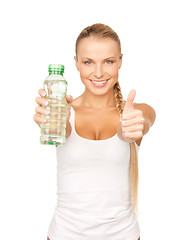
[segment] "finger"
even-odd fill
[[[42,97],[36,97],[35,101],[37,101],[35,102],[41,106],[47,106],[48,105],[48,101]]]
[[[126,120],[139,116],[143,116],[143,112],[142,111],[137,109],[133,109],[133,110],[126,113],[123,112],[122,114],[122,118],[120,119],[125,120]]]
[[[40,126],[40,124],[46,123],[48,121],[44,118],[43,118],[38,114],[34,114],[33,118],[36,123]]]
[[[135,139],[136,140],[143,137],[143,135],[142,131],[138,131],[136,132],[132,132],[124,133],[124,135],[126,138]]]
[[[41,97],[45,97],[47,93],[46,92],[44,89],[39,89],[39,91],[38,92]]]
[[[124,113],[129,111],[129,110],[133,109],[133,102],[135,98],[136,92],[136,90],[132,89],[129,93],[127,99],[126,104],[125,104],[123,112],[124,112]]]
[[[69,104],[73,101],[73,97],[71,95],[67,95],[65,96],[68,104]]]
[[[38,105],[35,109],[36,113],[42,115],[40,114],[47,116],[51,113],[50,112],[49,110],[42,107]]]
[[[144,123],[144,118],[139,116],[132,119],[128,120],[123,120],[121,123],[122,127],[125,127],[137,124],[141,124]]]
[[[128,132],[132,132],[143,131],[143,126],[144,128],[143,124],[139,124],[135,125],[127,127],[122,127],[122,131],[125,133]]]

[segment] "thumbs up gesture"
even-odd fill
[[[143,131],[144,125],[143,125],[145,120],[143,116],[143,112],[141,110],[137,109],[134,108],[134,104],[133,104],[136,94],[136,92],[133,88],[129,93],[127,99],[124,109],[122,113],[121,118],[122,136],[123,140],[130,143],[136,141],[141,138],[143,137]]]

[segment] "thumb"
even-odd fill
[[[70,95],[66,95],[66,100],[68,104],[71,104],[73,100],[73,97]]]
[[[132,89],[129,93],[127,99],[126,104],[125,104],[123,112],[125,113],[132,109],[133,109],[133,102],[135,98],[136,94],[136,90],[134,89]]]

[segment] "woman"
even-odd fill
[[[138,104],[134,103],[136,91],[131,89],[126,102],[124,101],[121,93],[121,89],[118,80],[118,73],[122,63],[121,43],[118,36],[109,26],[102,24],[95,24],[84,29],[79,35],[76,42],[76,56],[74,57],[77,69],[80,73],[80,78],[85,86],[85,90],[82,95],[73,100],[72,96],[66,96],[68,104],[67,109],[66,143],[62,146],[57,147],[57,188],[58,200],[54,215],[49,228],[47,240],[56,240],[79,239],[120,240],[135,240],[140,239],[140,231],[137,219],[138,168],[137,151],[139,148],[143,137],[154,123],[156,114],[153,108],[146,104]],[[35,122],[40,126],[44,119],[41,118],[41,114],[50,114],[41,107],[46,104],[46,92],[42,89],[39,90],[40,97],[36,98],[37,105],[34,117]]]

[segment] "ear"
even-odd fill
[[[76,56],[74,56],[75,64],[78,71],[79,71],[78,61]]]
[[[120,56],[119,69],[121,68],[122,64],[122,62],[123,54],[120,55]]]

